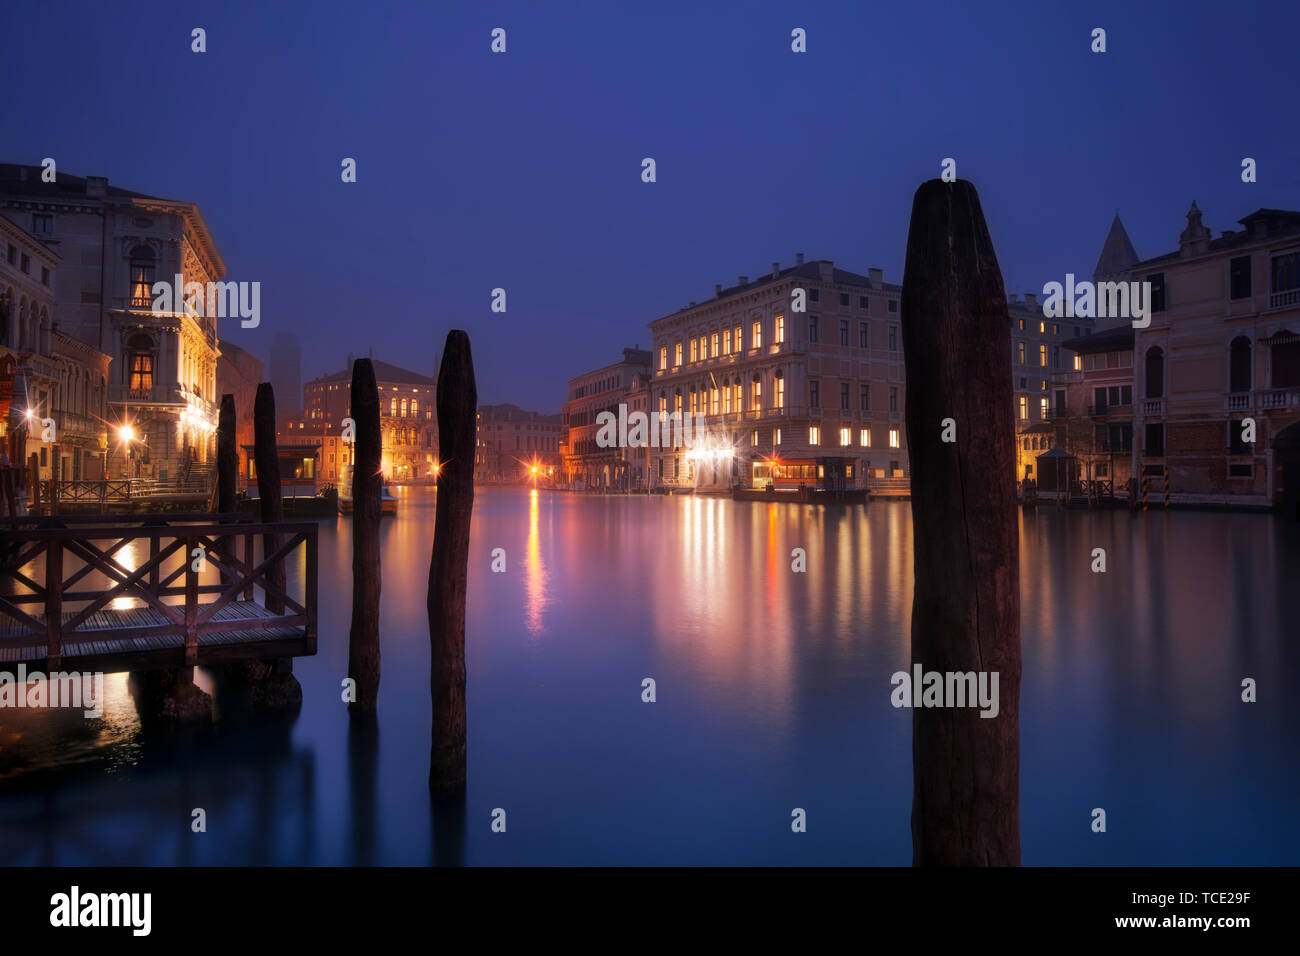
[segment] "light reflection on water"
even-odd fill
[[[909,505],[877,502],[868,508],[735,502],[707,497],[590,497],[490,489],[475,501],[468,607],[470,774],[462,849],[453,858],[471,863],[910,863],[910,712],[889,706],[890,674],[907,666],[912,570]],[[1300,718],[1289,689],[1300,677],[1290,586],[1300,568],[1300,533],[1283,522],[1260,515],[1067,513],[1045,508],[1022,517],[1022,826],[1026,864],[1300,863],[1300,826],[1291,810],[1300,774],[1293,759]],[[104,722],[0,711],[0,846],[0,863],[428,863],[436,856],[425,791],[430,724],[426,592],[435,499],[430,489],[404,489],[400,516],[383,524],[380,719],[376,739],[350,729],[338,682],[346,675],[352,554],[348,522],[321,522],[320,653],[294,664],[305,693],[303,713],[288,726],[252,722],[218,692],[221,720],[211,732],[171,737],[141,731],[123,674],[109,677]],[[222,839],[190,840],[186,826],[193,806],[205,806]],[[487,814],[498,805],[509,810],[509,840],[493,839]],[[1089,811],[1105,806],[1111,827],[1104,839],[1090,833]],[[1260,703],[1240,702],[1242,676],[1260,680]],[[809,831],[793,838],[789,810],[808,809]],[[644,677],[656,679],[657,702],[640,702]],[[1089,570],[1097,547],[1108,554],[1105,575]],[[506,573],[490,571],[495,547],[506,550]],[[807,573],[790,570],[796,547],[806,552]],[[302,579],[302,553],[289,564],[290,582]]]

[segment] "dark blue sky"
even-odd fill
[[[295,331],[304,343],[304,377],[341,368],[350,350],[430,373],[447,329],[467,328],[475,350],[480,398],[558,412],[568,378],[616,359],[622,346],[650,342],[646,322],[802,252],[861,271],[876,265],[900,282],[912,193],[950,155],[979,189],[1009,290],[1034,291],[1069,271],[1090,274],[1116,207],[1142,257],[1173,250],[1193,198],[1216,234],[1256,207],[1299,208],[1297,3],[726,3],[266,3],[8,3],[0,14],[0,161],[37,163],[53,155],[64,173],[107,176],[117,186],[198,202],[228,266],[228,278],[262,282],[262,327],[221,333],[263,357],[276,331]],[[1259,183],[1240,183],[1242,157],[1259,161]],[[358,159],[358,184],[340,182],[342,157]],[[507,288],[509,312],[490,312],[490,289]],[[508,53],[489,52],[491,28],[507,29]],[[190,53],[190,29],[207,29],[208,53]],[[1108,53],[1089,52],[1091,29],[1107,29]],[[640,182],[642,157],[657,159],[658,183]],[[808,53],[790,52],[790,30],[807,29]]]

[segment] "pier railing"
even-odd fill
[[[45,660],[52,669],[59,667],[66,647],[77,645],[73,657],[92,657],[100,665],[118,656],[130,661],[158,656],[178,666],[201,663],[204,656],[226,658],[277,656],[316,652],[318,577],[317,526],[313,523],[252,523],[233,515],[206,515],[177,522],[175,516],[146,515],[114,518],[134,525],[106,527],[88,518],[52,517],[0,521],[6,551],[0,566],[0,660]],[[303,551],[304,568],[297,594],[274,583],[269,570]],[[206,565],[216,570],[218,579],[203,574]],[[259,538],[266,543],[257,559]],[[254,600],[259,589],[264,603]],[[267,610],[282,605],[284,612]]]

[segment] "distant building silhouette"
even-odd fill
[[[275,336],[270,348],[269,379],[273,387],[275,396],[277,428],[281,427],[288,418],[301,416],[302,409],[301,347],[295,334],[281,332]]]

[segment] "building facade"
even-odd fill
[[[901,287],[884,282],[881,270],[871,269],[866,276],[836,268],[830,259],[805,263],[799,253],[794,265],[783,269],[774,262],[769,274],[753,281],[745,275],[732,287],[716,286],[714,297],[652,322],[651,411],[666,416],[690,412],[706,431],[692,446],[649,448],[650,481],[659,486],[723,492],[737,483],[747,486],[806,484],[840,480],[850,487],[863,487],[867,479],[906,478],[909,466],[904,419],[904,368],[899,307]]]
[[[377,383],[381,414],[382,464],[385,480],[395,483],[433,479],[435,475],[438,449],[436,410],[436,383],[434,379],[379,360],[372,359]],[[331,470],[328,464],[330,454],[344,455],[341,442],[338,451],[330,453],[327,438],[341,439],[343,420],[351,415],[350,402],[353,359],[351,355],[344,370],[308,381],[303,390],[303,416],[288,424],[312,427],[321,439],[325,465],[322,470],[328,474]],[[306,432],[305,427],[292,429],[295,439]],[[341,457],[336,459],[336,468],[346,464]]]
[[[221,355],[218,359],[216,391],[219,398],[229,393],[234,399],[236,419],[236,446],[241,457],[238,472],[242,479],[250,473],[245,449],[254,445],[254,428],[253,417],[257,388],[264,379],[264,364],[249,352],[229,342],[221,342]],[[275,393],[278,419],[280,394],[277,389]]]
[[[629,491],[645,488],[648,474],[648,447],[602,447],[596,438],[600,428],[596,420],[603,411],[618,415],[622,406],[625,417],[635,411],[645,414],[649,411],[649,383],[652,352],[633,347],[623,349],[623,360],[569,380],[568,399],[561,410],[566,442],[562,460],[564,481],[571,486],[582,489],[617,490]]]
[[[1176,251],[1134,264],[1132,279],[1152,283],[1151,325],[1136,330],[1134,375],[1135,411],[1134,472],[1140,476],[1168,472],[1174,502],[1270,506],[1284,500],[1286,480],[1272,444],[1282,431],[1300,420],[1300,212],[1260,208],[1238,221],[1241,226],[1214,239],[1193,202]]]
[[[522,409],[514,404],[480,405],[477,416],[475,479],[487,482],[517,483],[534,480],[547,483],[553,483],[561,473],[560,443],[566,431],[561,414],[548,415]]]
[[[193,315],[175,300],[161,315],[154,312],[154,282],[198,283],[205,289],[224,276],[224,264],[196,204],[158,198],[110,186],[104,177],[76,177],[60,172],[54,182],[42,182],[40,166],[0,165],[0,213],[30,231],[61,258],[54,285],[54,307],[63,331],[111,357],[108,390],[109,445],[106,465],[110,475],[168,480],[193,476],[197,467],[209,469],[215,443],[216,416],[217,320],[210,315]]]
[[[106,448],[105,405],[110,356],[60,330],[54,292],[60,258],[36,237],[5,216],[0,216],[0,446],[13,466],[26,467],[34,455],[40,479],[86,480],[102,478]]]

